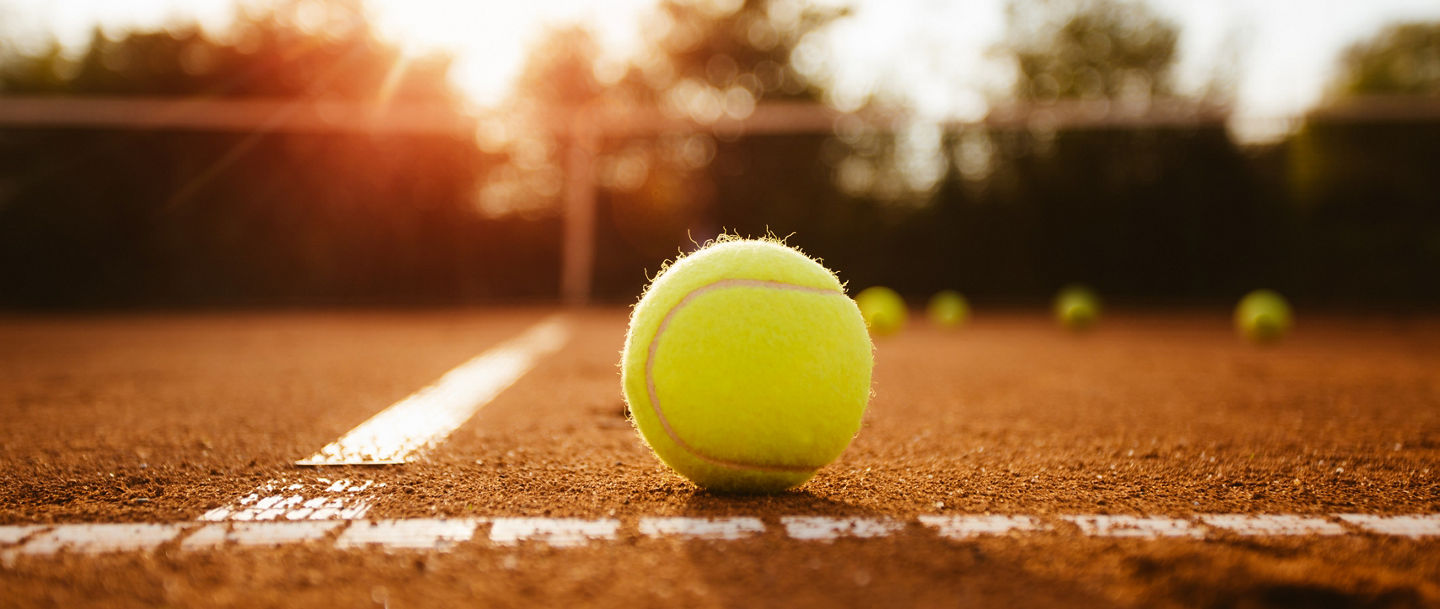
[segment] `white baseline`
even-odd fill
[[[694,543],[735,543],[754,538],[782,539],[802,543],[860,542],[897,536],[936,537],[954,543],[970,543],[977,539],[1043,535],[1127,539],[1139,544],[1166,538],[1183,543],[1226,543],[1237,535],[1252,537],[1303,537],[1317,540],[1340,535],[1405,538],[1422,542],[1440,538],[1440,514],[1383,515],[1203,514],[1181,517],[1076,514],[1053,516],[1001,515],[922,515],[910,520],[881,517],[780,516],[775,523],[756,516],[716,517],[640,517],[630,522],[612,518],[423,518],[394,520],[137,523],[88,523],[53,525],[0,525],[0,564],[10,564],[24,557],[140,552],[176,548],[181,551],[210,551],[297,545],[340,551],[371,548],[393,551],[450,551],[462,546],[503,547],[530,544],[567,548],[629,540],[670,540]]]

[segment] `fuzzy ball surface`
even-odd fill
[[[621,363],[622,387],[634,424],[645,442],[665,464],[703,488],[723,492],[752,493],[775,492],[801,484],[842,453],[859,430],[869,397],[873,354],[863,317],[832,271],[798,251],[775,241],[724,238],[674,262],[658,274],[633,310]]]

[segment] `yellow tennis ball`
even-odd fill
[[[884,336],[896,333],[903,329],[908,317],[906,306],[901,296],[889,287],[873,286],[863,290],[856,296],[855,301],[870,332],[877,336]]]
[[[644,441],[665,464],[702,487],[723,492],[774,492],[800,485],[841,454],[859,430],[870,393],[872,347],[860,312],[833,273],[798,251],[775,241],[724,238],[671,264],[656,277],[633,310],[621,364],[623,390],[633,421]]]
[[[1234,320],[1238,333],[1255,343],[1266,343],[1278,341],[1288,332],[1293,323],[1293,315],[1289,303],[1279,294],[1271,290],[1262,289],[1250,292],[1238,303],[1234,315]]]
[[[935,294],[929,302],[927,309],[928,316],[934,324],[942,327],[953,328],[963,325],[969,319],[970,309],[967,300],[958,292],[951,290],[945,290]]]
[[[1062,326],[1072,331],[1081,332],[1091,329],[1098,323],[1101,309],[1099,297],[1089,288],[1081,285],[1072,285],[1064,288],[1057,295],[1053,305],[1053,313]]]

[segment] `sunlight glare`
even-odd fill
[[[436,51],[448,52],[454,56],[452,78],[456,87],[477,105],[492,106],[502,102],[522,68],[530,46],[542,36],[546,28],[578,23],[590,28],[600,42],[606,59],[629,56],[640,47],[640,25],[644,13],[654,7],[656,0],[615,0],[603,3],[603,10],[596,3],[579,0],[484,1],[464,2],[449,0],[367,0],[380,36],[398,45],[408,54],[421,54]]]

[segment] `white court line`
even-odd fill
[[[475,519],[422,519],[366,521],[355,522],[342,532],[335,545],[338,549],[347,549],[377,546],[387,549],[424,550],[446,551],[457,544],[471,540],[481,520]]]
[[[717,518],[655,517],[641,519],[638,526],[641,534],[652,538],[675,537],[698,539],[735,540],[760,534],[765,531],[765,525],[760,519],[751,517]]]
[[[1440,514],[1387,516],[1360,514],[1337,514],[1336,517],[1348,523],[1361,528],[1369,532],[1387,535],[1408,537],[1413,539],[1440,536]]]
[[[9,545],[18,544],[27,537],[43,529],[49,528],[49,525],[0,525],[0,545]]]
[[[1313,517],[1288,514],[1262,515],[1236,514],[1206,514],[1198,517],[1207,526],[1246,536],[1267,536],[1342,535],[1346,532],[1343,527],[1322,517]]]
[[[62,550],[85,554],[95,554],[113,552],[150,550],[176,538],[190,524],[186,523],[114,523],[110,524],[91,524],[61,525],[32,538],[20,548],[23,554],[53,554]]]
[[[206,525],[187,537],[181,544],[183,550],[195,550],[213,548],[232,543],[242,546],[277,546],[323,540],[330,532],[344,524],[344,521],[295,521],[291,522],[242,522]]]
[[[531,369],[539,360],[560,349],[569,338],[569,326],[562,315],[555,315],[536,323],[521,334],[490,349],[445,374],[433,384],[386,408],[306,459],[296,462],[303,466],[342,465],[385,465],[405,463],[438,445],[488,403]],[[201,521],[334,520],[354,520],[364,518],[373,503],[373,495],[386,485],[372,481],[300,476],[267,481],[251,493],[201,515]]]
[[[620,521],[612,519],[590,520],[563,518],[498,518],[493,521],[490,538],[493,543],[500,545],[514,545],[524,541],[539,541],[555,547],[572,547],[584,545],[593,540],[615,540]]]
[[[200,517],[202,521],[328,520],[336,519],[349,520],[363,518],[370,508],[371,502],[369,494],[385,487],[385,483],[376,483],[371,480],[332,479],[321,477],[283,478],[267,481],[251,493],[236,500],[229,505],[211,510]]]
[[[1169,537],[1203,537],[1203,531],[1187,520],[1176,518],[1149,516],[1115,515],[1073,515],[1060,517],[1078,526],[1084,535],[1102,537],[1152,538]]]
[[[1033,532],[1047,529],[1036,518],[1022,515],[957,515],[953,516],[923,515],[917,518],[921,524],[936,530],[939,536],[950,539],[965,539],[988,535],[1003,535],[1013,532]]]
[[[541,321],[522,334],[483,353],[447,373],[436,382],[387,408],[304,460],[297,465],[379,465],[404,463],[417,454],[442,442],[481,408],[530,370],[539,359],[560,349],[569,337],[568,326],[559,315]]]
[[[0,565],[9,565],[20,558],[68,553],[87,555],[109,552],[150,551],[178,538],[181,551],[308,544],[318,549],[352,550],[372,548],[390,551],[449,551],[467,543],[507,547],[529,542],[564,549],[620,540],[623,524],[619,519],[537,518],[451,519],[421,518],[371,521],[277,521],[210,523],[20,525],[1,529],[17,543],[0,548]],[[965,542],[984,536],[1039,534],[1053,530],[1043,525],[1040,517],[1024,515],[922,515],[910,521],[880,517],[824,517],[780,516],[782,531],[794,542],[831,542],[838,538],[877,539],[896,536],[912,521],[943,539]],[[659,539],[732,541],[765,534],[770,528],[758,517],[741,516],[720,518],[642,517],[635,523],[634,533]],[[1077,531],[1083,536],[1142,540],[1169,537],[1203,540],[1202,528],[1179,518],[1112,515],[1064,515],[1055,517],[1078,525],[1058,532]],[[1265,537],[1319,537],[1337,535],[1324,517],[1254,514],[1200,514],[1195,518],[1218,530]],[[1440,536],[1440,514],[1386,516],[1344,513],[1336,517],[1369,533],[1411,539]],[[486,521],[491,523],[489,537],[475,534]],[[16,531],[29,526],[24,535]],[[1341,535],[1356,534],[1342,529]]]
[[[799,540],[831,541],[843,537],[867,539],[888,536],[900,530],[906,525],[902,522],[886,518],[845,518],[802,516],[784,516],[780,520],[790,538]]]

